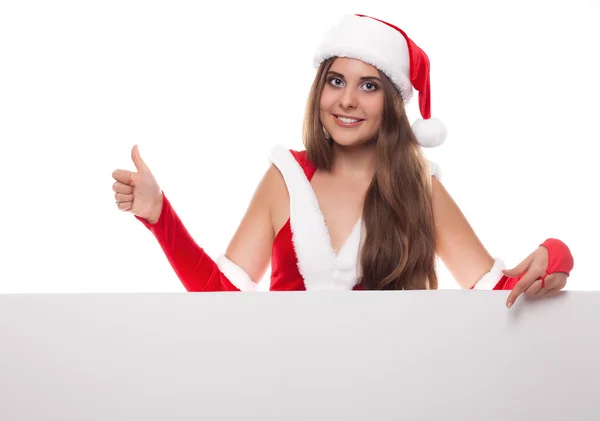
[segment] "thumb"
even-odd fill
[[[511,277],[515,278],[519,276],[527,270],[530,265],[534,255],[530,255],[524,260],[515,267],[512,269],[502,270],[503,274],[509,277]]]
[[[150,172],[149,168],[142,159],[140,154],[139,151],[138,145],[137,144],[133,146],[131,153],[131,157],[138,172]]]

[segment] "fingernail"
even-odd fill
[[[509,302],[507,305],[507,308],[511,308],[513,304],[513,302]]]

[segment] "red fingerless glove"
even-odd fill
[[[550,238],[539,245],[545,247],[548,251],[548,266],[547,273],[548,275],[556,272],[563,272],[569,275],[574,266],[574,259],[567,245],[558,239]]]
[[[565,243],[557,239],[549,238],[539,245],[548,249],[548,267],[546,273],[548,275],[558,272],[564,272],[569,276],[574,266],[574,260],[569,248]],[[493,290],[512,290],[515,286],[525,274],[525,273],[516,278],[510,277],[503,275]]]

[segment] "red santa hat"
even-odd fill
[[[411,98],[414,87],[419,93],[419,107],[422,118],[415,121],[411,127],[421,147],[435,147],[440,145],[444,142],[446,135],[446,128],[440,120],[431,117],[430,82],[430,62],[424,51],[420,48],[408,37],[404,31],[393,25],[375,18],[357,14],[345,16],[325,37],[315,53],[314,60],[314,65],[318,67],[326,59],[334,56],[353,58],[363,61],[374,66],[388,76],[397,88],[405,102]]]

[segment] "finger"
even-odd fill
[[[502,270],[502,271],[506,276],[513,277],[517,277],[519,276],[527,270],[533,259],[533,253],[531,253],[528,257],[516,266],[515,268]]]
[[[545,283],[548,288],[557,288],[562,289],[565,285],[566,287],[567,276],[566,274],[558,272],[548,275],[545,279]]]
[[[133,193],[133,187],[129,185],[124,184],[120,182],[116,181],[113,185],[113,189],[116,193],[131,194]]]
[[[133,195],[131,194],[116,193],[115,196],[116,201],[119,202],[132,202],[133,200]]]
[[[132,202],[118,202],[117,205],[118,209],[122,210],[123,211],[127,211],[131,209],[132,207]]]
[[[550,288],[545,292],[544,297],[552,297],[558,295],[561,291],[561,289],[559,288]]]
[[[524,291],[525,295],[530,296],[534,296],[538,294],[542,295],[546,292],[546,288],[542,288],[542,283],[541,279],[535,281]]]
[[[137,144],[133,146],[131,153],[131,157],[138,172],[150,172],[150,170],[143,160],[142,159],[140,154],[139,151],[138,145]]]
[[[511,308],[514,303],[523,292],[525,288],[521,282],[520,282],[515,285],[515,286],[510,293],[507,299],[506,304],[507,308]]]
[[[541,290],[537,295],[543,297],[547,297],[550,291],[553,291],[557,289],[555,288],[550,288],[546,286],[546,287]]]
[[[116,170],[112,173],[112,177],[117,181],[124,184],[129,185],[134,185],[134,173],[130,171],[126,170],[124,170],[118,169],[120,170]]]
[[[509,295],[506,302],[507,307],[509,308],[513,305],[517,298],[539,278],[541,274],[538,271],[528,270],[519,282],[515,286]]]
[[[545,279],[546,285],[544,293],[541,295],[544,297],[552,297],[558,294],[566,285],[567,275],[563,273],[555,273],[548,275]]]

